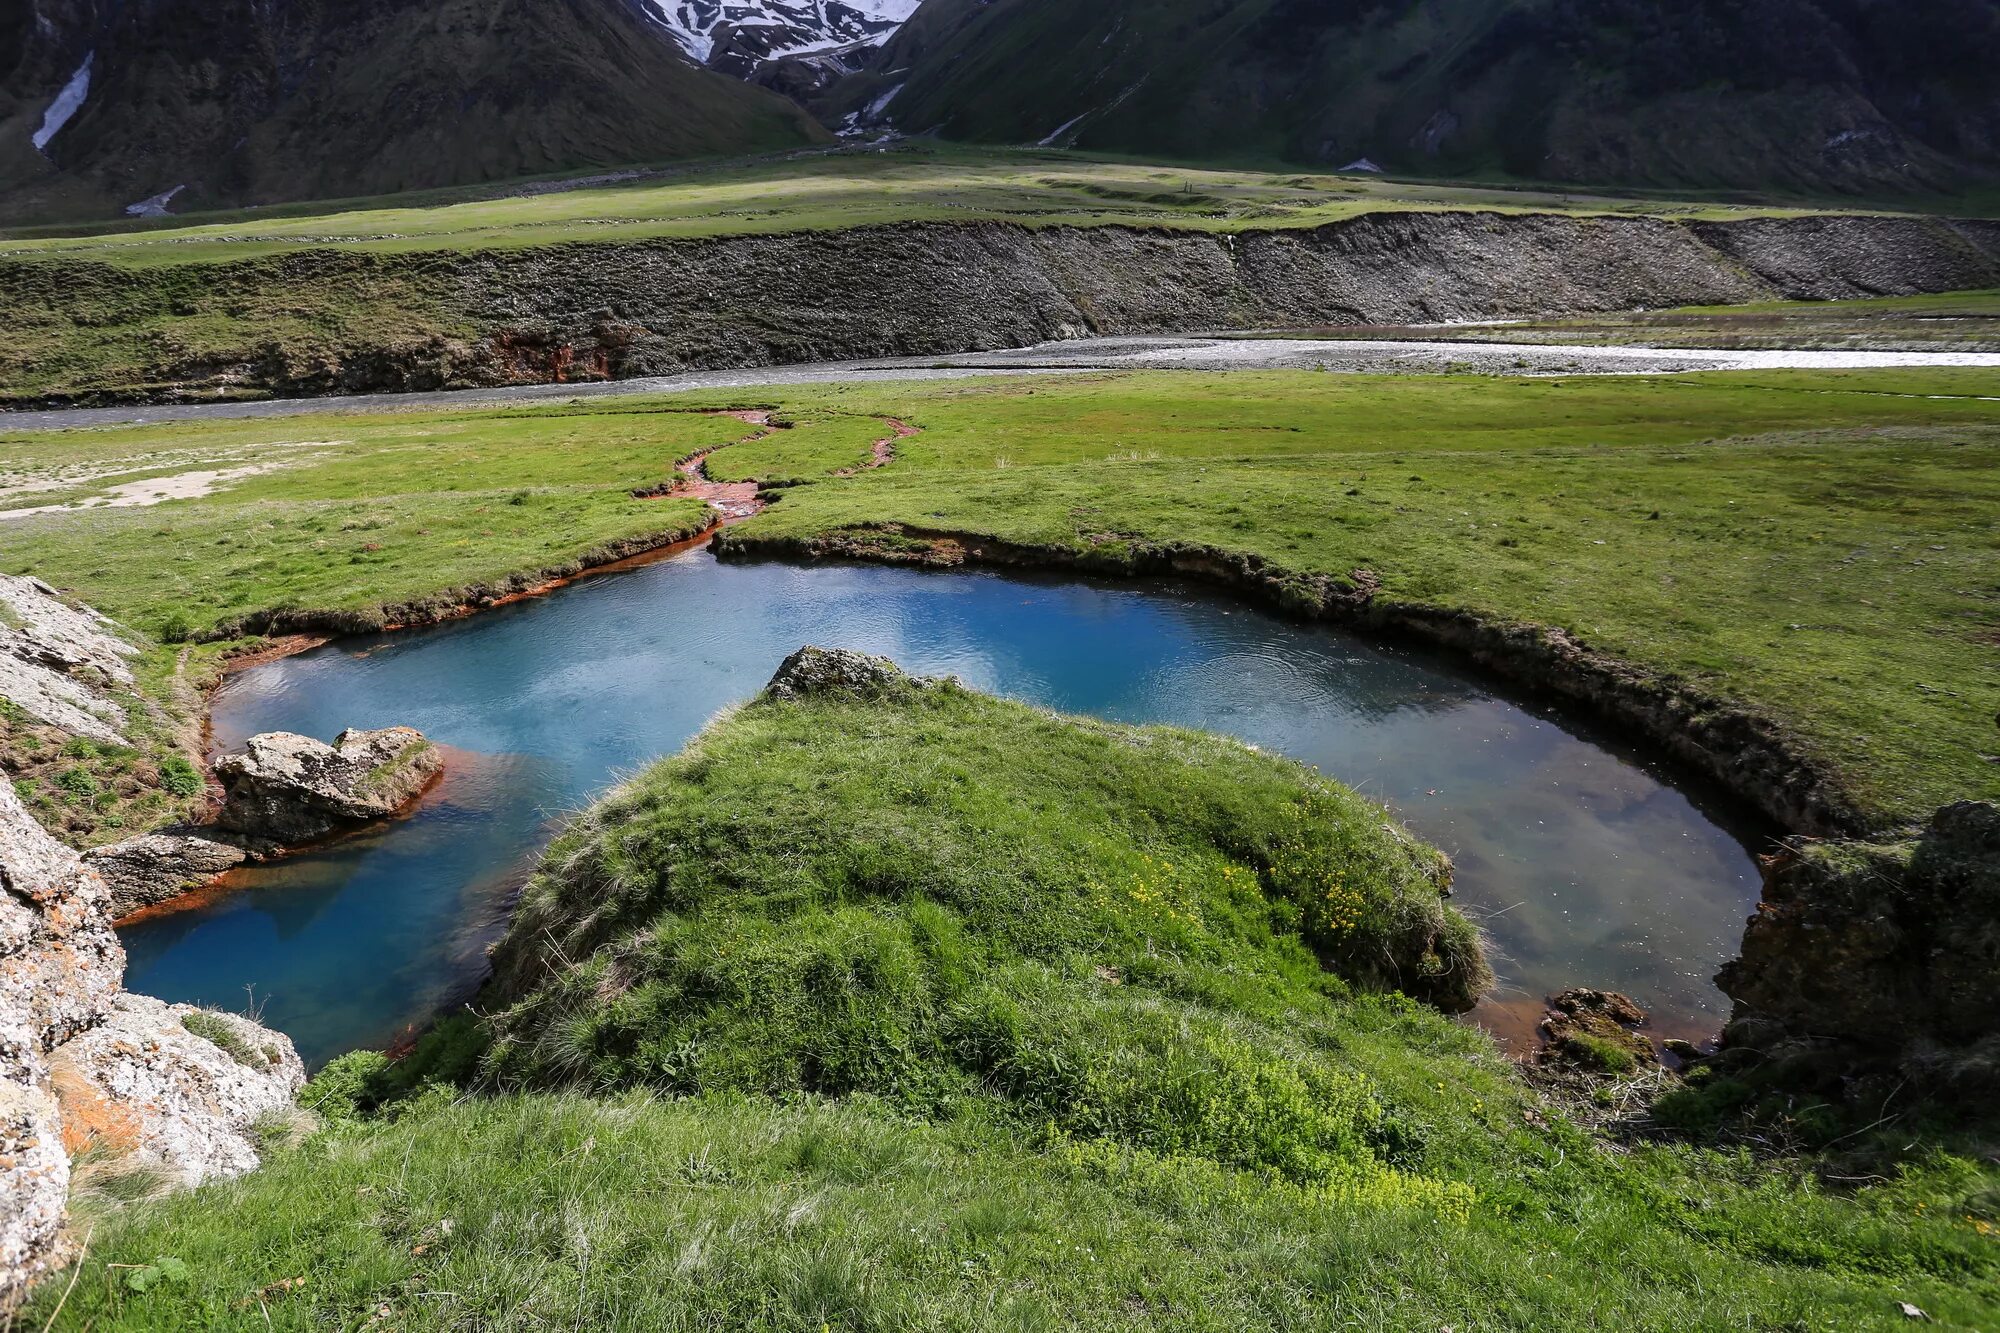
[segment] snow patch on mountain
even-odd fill
[[[718,64],[718,57],[744,63],[859,46],[874,46],[884,41],[916,10],[919,0],[645,0],[655,17],[698,64]]]
[[[68,122],[82,105],[88,95],[94,63],[94,50],[87,53],[82,63],[45,111],[40,128],[32,136],[32,144],[39,153]]]

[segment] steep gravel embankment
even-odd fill
[[[1781,299],[1906,294],[2000,285],[2000,224],[1889,217],[1814,216],[1721,223],[1480,213],[1380,212],[1314,229],[1214,234],[1123,228],[1029,228],[1005,223],[911,224],[806,234],[404,255],[319,251],[226,264],[135,270],[67,260],[0,263],[0,299],[16,321],[0,347],[0,387],[17,401],[172,395],[177,389],[222,388],[293,395],[587,380],[873,356],[946,354],[1084,336],[1336,324],[1392,324]]]

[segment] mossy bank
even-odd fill
[[[1804,1161],[1590,1134],[1472,1030],[1386,985],[1451,997],[1478,977],[1470,933],[1438,900],[1443,863],[1366,801],[1306,769],[1213,736],[1070,719],[899,675],[878,660],[807,653],[769,691],[583,814],[546,854],[526,895],[483,1016],[458,1016],[400,1065],[368,1052],[338,1060],[302,1094],[323,1127],[249,1177],[163,1202],[83,1205],[93,1242],[72,1290],[52,1281],[24,1316],[105,1327],[304,1328],[371,1320],[394,1326],[833,1329],[1505,1327],[1903,1327],[1905,1302],[1947,1327],[1989,1326],[2000,1303],[1993,1170],[1951,1139],[1853,1193],[1822,1186]]]

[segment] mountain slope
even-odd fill
[[[1608,182],[1644,186],[1887,192],[1952,190],[2000,163],[2000,5],[1991,0],[1695,0],[1669,6],[1641,0],[1115,0],[1084,6],[1051,0],[929,0],[864,73],[836,88],[822,110],[831,123],[848,115],[955,138],[1207,158],[1272,159],[1337,166],[1365,157],[1395,172]]]
[[[0,211],[14,216],[103,214],[177,188],[174,209],[380,193],[507,178],[574,167],[770,149],[816,141],[825,133],[797,108],[762,90],[693,67],[658,25],[628,0],[365,0],[335,6],[320,0],[38,0],[35,11],[13,19],[15,64],[0,84]],[[88,88],[68,119],[36,149],[50,107],[88,61]]]
[[[713,65],[740,76],[755,62],[883,41],[918,8],[919,0],[733,0],[644,0],[648,8],[695,60]]]
[[[921,0],[641,0],[647,11],[695,61],[718,72],[803,99],[820,92],[838,80],[865,69],[877,51],[917,9]]]

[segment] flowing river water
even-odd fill
[[[1528,1036],[1547,993],[1576,983],[1623,989],[1655,1013],[1655,1034],[1703,1038],[1717,1031],[1727,1006],[1709,978],[1736,948],[1758,888],[1749,835],[1646,759],[1423,651],[1277,619],[1189,586],[853,566],[721,562],[699,548],[437,627],[336,643],[235,674],[213,700],[216,748],[279,728],[328,739],[345,726],[415,725],[448,749],[447,776],[412,814],[315,851],[234,873],[217,889],[125,926],[130,988],[165,998],[240,1008],[249,1000],[315,1064],[351,1046],[389,1044],[433,1013],[471,997],[515,892],[557,824],[623,774],[677,748],[721,709],[756,692],[786,654],[806,642],[885,653],[915,672],[956,674],[972,686],[1072,712],[1212,728],[1311,763],[1382,801],[1457,862],[1456,903],[1489,930],[1503,987],[1475,1016],[1511,1040]]]

